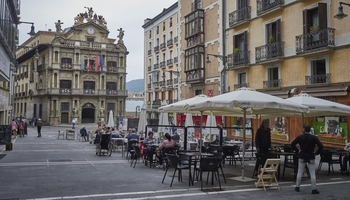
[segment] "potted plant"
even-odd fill
[[[309,27],[309,29],[311,33],[314,32],[318,31],[319,29],[319,25],[316,23],[314,24],[313,25]]]
[[[240,48],[234,48],[233,51],[234,54],[236,54],[240,52],[241,52]]]
[[[274,42],[274,38],[271,34],[268,40],[268,44],[269,42],[270,44]]]

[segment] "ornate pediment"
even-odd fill
[[[96,80],[96,77],[92,75],[84,75],[83,78],[85,80]]]

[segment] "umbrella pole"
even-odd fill
[[[200,122],[200,131],[199,146],[199,151],[201,155],[202,152],[202,125],[203,115],[203,111],[199,112],[201,113]]]
[[[304,126],[305,121],[304,117],[304,113],[302,113],[302,129]]]
[[[252,132],[252,146],[251,144],[252,148],[252,158],[254,154],[254,147],[253,149],[254,145],[254,129]],[[256,114],[256,130],[257,130],[259,125],[258,120],[258,114]]]
[[[244,118],[243,125],[243,142],[242,149],[243,147],[242,163],[242,180],[244,180],[244,168],[245,154],[245,150],[246,134],[246,109],[248,108],[243,108],[243,120]]]

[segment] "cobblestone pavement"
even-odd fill
[[[130,167],[129,163],[119,152],[115,152],[110,156],[95,156],[95,147],[87,142],[72,140],[57,139],[58,130],[70,129],[70,125],[62,126],[44,126],[42,132],[42,137],[38,138],[35,128],[28,128],[28,136],[23,138],[17,137],[14,142],[12,151],[0,151],[0,199],[140,199],[215,199],[280,199],[349,199],[348,188],[350,184],[350,178],[339,173],[339,166],[334,165],[334,174],[327,175],[328,166],[324,165],[321,172],[317,175],[318,187],[321,194],[317,195],[311,195],[310,181],[307,177],[303,178],[301,193],[294,192],[295,187],[291,168],[286,170],[285,180],[279,182],[282,189],[268,188],[266,192],[261,188],[255,188],[254,183],[257,179],[250,179],[254,165],[254,161],[247,161],[245,167],[246,178],[244,182],[233,179],[241,176],[241,168],[238,162],[236,167],[226,164],[224,170],[227,183],[225,184],[221,176],[222,191],[218,191],[217,181],[212,185],[204,185],[205,191],[200,191],[200,182],[195,182],[193,186],[188,187],[188,171],[183,171],[183,182],[179,182],[175,179],[172,187],[169,187],[173,170],[170,170],[163,184],[161,183],[164,173],[164,169],[150,168],[145,166],[142,162],[138,162],[135,168]],[[96,130],[96,125],[90,124],[86,126],[88,130]],[[6,147],[0,146],[0,150]]]

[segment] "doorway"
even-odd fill
[[[95,106],[93,104],[89,103],[85,104],[84,104],[82,108],[82,123],[95,123]]]

